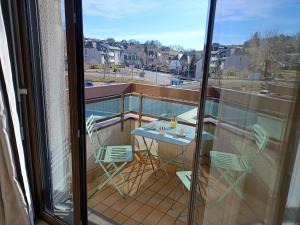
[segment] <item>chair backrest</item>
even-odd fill
[[[92,138],[94,130],[95,120],[95,118],[93,114],[86,120],[86,130],[89,138],[91,142],[93,142]]]
[[[263,127],[258,124],[254,124],[253,126],[253,130],[255,138],[256,143],[260,152],[262,152],[265,148],[269,139],[269,137],[267,133],[263,128]]]
[[[93,114],[86,120],[86,130],[92,146],[93,148],[94,157],[97,159],[99,158],[99,148],[100,150],[104,147],[101,144],[100,140],[98,135],[96,135],[98,143],[95,143],[93,137],[95,133],[94,134],[95,122],[95,118]]]

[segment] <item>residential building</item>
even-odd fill
[[[210,66],[211,74],[213,74],[217,73],[218,70],[223,70],[225,58],[228,56],[229,56],[230,52],[227,46],[223,46],[218,43],[213,43],[212,46],[212,48],[210,62]]]
[[[101,42],[98,41],[96,45],[97,50],[105,53],[105,59],[108,64],[112,64],[119,65],[121,64],[121,53],[122,49],[118,47],[112,46],[108,44]]]
[[[148,48],[147,51],[147,60],[148,66],[150,66],[151,67],[156,65],[156,62],[159,56],[158,53],[158,49],[154,48]]]
[[[88,65],[95,64],[105,64],[105,56],[106,54],[104,52],[100,51],[96,48],[92,47],[92,48],[85,47],[84,50],[84,60],[85,64],[90,64]]]
[[[179,54],[175,56],[171,59],[169,66],[169,70],[172,74],[173,73],[179,74],[181,70],[182,66],[180,62],[180,57],[181,59],[182,54]]]
[[[232,69],[236,71],[241,71],[249,68],[250,60],[250,58],[248,56],[244,55],[231,55],[227,57],[225,57],[223,64],[223,70],[230,69]]]
[[[190,58],[187,53],[180,53],[171,59],[169,66],[169,71],[172,73],[181,74],[183,76],[187,76],[188,74],[189,65],[190,61]]]
[[[199,82],[202,81],[203,67],[203,60],[202,58],[196,62],[196,67],[195,76],[195,80]]]
[[[132,65],[136,67],[141,68],[142,64],[141,61],[138,56],[139,54],[139,49],[129,46],[128,48],[122,51],[121,56],[121,62],[127,66]]]

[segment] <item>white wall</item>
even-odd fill
[[[103,64],[105,63],[104,56],[102,53],[95,48],[84,48],[84,63],[87,64]]]
[[[196,67],[195,76],[195,80],[200,82],[201,81],[202,81],[203,72],[202,63],[203,65],[203,61],[201,58],[198,62],[197,60]]]
[[[181,69],[181,65],[179,60],[172,60],[169,65],[169,70],[175,70],[178,71],[176,70]]]

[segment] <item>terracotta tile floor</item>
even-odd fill
[[[176,167],[167,168],[169,174],[168,178],[165,173],[161,170],[154,173],[152,169],[151,165],[136,161],[132,161],[123,171],[126,180],[125,184],[118,175],[114,180],[119,184],[122,191],[126,194],[126,198],[121,197],[110,183],[88,200],[89,214],[89,220],[91,224],[125,224],[132,225],[136,224],[153,225],[158,224],[162,225],[177,224],[187,224],[187,205],[189,193],[183,186],[175,175]],[[220,183],[220,191],[212,190],[207,191],[208,183],[214,183],[218,181],[209,173],[209,166],[203,164],[199,189],[203,200],[217,198],[224,189]],[[206,224],[218,224],[222,218],[218,218],[216,214],[206,213],[204,217],[204,204],[197,204],[196,209],[197,219],[205,218]],[[94,192],[95,188],[99,182],[99,178],[93,182],[88,184],[88,195]],[[233,204],[225,201],[216,207],[212,206],[211,212],[215,212],[228,204]],[[243,212],[244,216],[248,213],[251,219],[250,210]],[[241,214],[236,216],[240,221]],[[250,221],[243,217],[242,219],[248,222]],[[210,208],[206,205],[206,211]],[[155,167],[159,164],[156,161]]]

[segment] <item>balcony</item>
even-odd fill
[[[103,145],[133,145],[133,159],[121,170],[125,177],[124,182],[118,174],[114,179],[126,197],[122,197],[110,182],[104,188],[88,199],[89,213],[89,222],[96,224],[102,224],[104,219],[113,223],[126,224],[187,224],[187,214],[189,197],[190,193],[176,175],[176,171],[182,171],[182,164],[168,163],[163,170],[160,163],[176,157],[181,151],[181,147],[161,141],[156,141],[146,138],[144,143],[143,138],[130,134],[134,129],[159,119],[168,123],[175,115],[179,124],[195,128],[197,121],[197,113],[199,98],[199,91],[178,89],[138,84],[114,84],[90,88],[86,88],[86,118],[93,114],[98,119],[95,131],[100,135]],[[276,202],[276,189],[281,167],[282,147],[282,142],[288,122],[288,113],[294,105],[291,101],[216,88],[209,87],[207,95],[204,125],[204,131],[208,132],[214,136],[213,140],[203,141],[201,153],[201,163],[197,193],[198,201],[196,209],[198,219],[204,220],[206,224],[216,224],[227,219],[233,219],[240,224],[252,224],[264,220],[265,216],[273,214],[270,202]],[[218,201],[220,196],[225,193],[230,185],[226,180],[220,178],[220,172],[212,166],[210,156],[211,150],[216,150],[245,155],[253,168],[239,187],[243,194],[243,198],[239,197],[236,191],[231,191],[222,201]],[[87,136],[87,169],[88,197],[101,182],[103,174],[102,170],[95,162],[90,142]],[[270,138],[262,154],[257,154],[256,145],[251,129],[252,125],[258,123],[267,130]],[[196,137],[188,146],[181,159],[185,166],[185,170],[192,171],[193,159],[196,143]],[[147,146],[151,145],[152,164],[144,151]],[[234,183],[240,177],[234,174],[231,178]],[[236,207],[235,215],[230,215],[231,207]],[[251,102],[247,106],[244,102]]]

